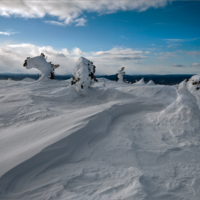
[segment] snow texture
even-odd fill
[[[153,85],[127,84],[118,84],[113,81],[106,80],[106,88],[104,85],[104,79],[99,79],[98,83],[88,91],[87,96],[78,95],[71,86],[71,80],[63,81],[6,81],[0,80],[0,200],[41,200],[45,199],[58,200],[136,200],[199,200],[200,192],[199,186],[200,182],[200,132],[199,128],[200,120],[198,104],[199,100],[191,93],[191,87],[197,87],[192,81],[182,82],[177,89],[173,86]],[[79,76],[78,71],[83,69],[78,65],[74,75]],[[194,90],[196,95],[200,91]],[[81,63],[86,61],[82,59]]]
[[[199,143],[199,134],[195,134],[198,132],[200,124],[200,112],[198,106],[196,97],[188,90],[188,86],[189,82],[184,81],[178,86],[177,93],[177,99],[170,105],[158,115],[158,122],[162,124],[167,124],[169,125],[171,134],[173,134],[179,141],[186,142],[193,144],[195,144]]]

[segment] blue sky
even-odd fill
[[[34,57],[43,52],[48,56],[48,60],[61,65],[57,72],[59,74],[71,74],[77,60],[81,56],[85,57],[93,61],[97,65],[97,74],[113,74],[124,65],[128,74],[175,74],[196,73],[200,73],[200,1],[164,1],[155,0],[149,1],[145,0],[137,1],[116,1],[110,0],[97,3],[93,1],[37,1],[34,3],[30,1],[15,1],[14,5],[8,4],[9,0],[0,2],[0,72],[27,73],[36,73],[35,69],[28,71],[22,67],[24,59],[28,56]]]

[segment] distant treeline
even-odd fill
[[[194,74],[186,74],[182,75],[124,75],[124,79],[129,82],[134,83],[142,78],[144,78],[144,81],[147,82],[151,80],[154,81],[155,84],[166,85],[173,85],[178,84],[184,80],[187,79],[191,78],[193,75]],[[10,78],[10,79],[18,81],[22,80],[25,78],[31,78],[36,80],[42,75],[38,74],[0,74],[0,80],[6,80]],[[71,75],[56,75],[55,73],[55,79],[60,80],[66,80],[71,78],[73,76]],[[102,75],[98,76],[97,74],[96,78],[104,78],[115,81],[116,79],[116,75]]]

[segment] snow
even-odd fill
[[[27,61],[27,65],[25,66],[27,69],[31,69],[34,68],[38,70],[42,73],[42,77],[41,75],[40,80],[43,80],[48,79],[49,75],[52,70],[51,64],[46,61],[45,57],[41,56],[35,56],[37,57],[29,58]]]
[[[78,94],[84,94],[88,91],[86,90],[91,87],[91,83],[95,84],[94,83],[94,81],[93,81],[91,76],[90,75],[91,71],[93,74],[94,69],[92,63],[90,61],[83,57],[80,57],[76,64],[75,68],[74,69],[73,76],[75,79],[75,90],[76,90]]]
[[[29,78],[25,78],[21,81],[30,82],[34,82],[35,80],[36,79]]]
[[[155,83],[151,80],[146,84],[149,85],[155,85]]]
[[[71,87],[71,80],[63,81],[56,80],[52,81],[12,81],[0,80],[0,200],[39,200],[43,199],[60,200],[90,200],[106,200],[131,199],[144,200],[149,199],[154,200],[181,200],[179,199],[198,200],[200,195],[199,185],[200,181],[200,133],[199,129],[200,121],[200,116],[198,95],[199,91],[193,88],[199,86],[191,84],[193,80],[181,83],[177,89],[173,86],[117,83],[113,81],[106,80],[106,86],[104,86],[104,79],[99,79],[98,83],[87,91],[87,95],[81,96]],[[77,66],[74,76],[78,76],[78,71],[84,69]],[[81,63],[86,62],[82,59]]]
[[[123,83],[124,82],[123,78],[124,72],[121,70],[119,70],[118,73],[117,77],[118,75],[118,81],[119,83]]]
[[[180,142],[185,145],[185,143],[187,143],[191,145],[196,145],[200,144],[199,141],[199,135],[198,131],[200,127],[200,111],[198,106],[196,97],[188,90],[188,82],[183,81],[179,86],[177,90],[177,99],[158,115],[158,121],[157,123],[165,125],[165,127],[167,123],[169,128],[170,126],[170,132],[173,136],[175,138]]]
[[[144,79],[143,77],[141,80],[133,84],[144,85],[145,84]]]

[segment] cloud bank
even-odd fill
[[[103,1],[105,0],[94,1],[96,0],[87,0],[89,1],[81,0],[78,1],[74,0],[69,1],[57,0],[58,1],[46,0],[41,1],[39,0],[32,1],[30,0],[19,0],[15,1],[7,0],[0,0],[0,16],[6,17],[10,17],[12,16],[16,17],[31,18],[42,18],[46,15],[48,15],[59,18],[59,22],[53,21],[49,21],[50,24],[59,25],[63,24],[67,25],[74,24],[77,26],[84,26],[87,20],[83,15],[84,12],[91,12],[100,14],[104,14],[113,13],[119,11],[135,10],[140,11],[144,11],[150,8],[157,8],[165,6],[174,0],[122,0],[124,1],[109,0]]]
[[[47,61],[49,62],[51,61],[56,64],[60,64],[62,66],[55,71],[59,74],[72,74],[74,66],[78,59],[78,58],[82,56],[94,62],[97,67],[97,74],[113,74],[117,72],[117,70],[124,66],[129,73],[133,73],[133,67],[138,65],[139,61],[143,61],[148,58],[150,52],[144,51],[136,51],[130,48],[122,48],[116,47],[107,51],[87,52],[82,52],[80,48],[76,47],[71,50],[64,48],[60,50],[56,50],[50,46],[36,46],[32,44],[10,44],[8,45],[0,46],[0,58],[1,56],[0,65],[0,72],[27,73],[37,73],[36,69],[27,71],[26,69],[22,67],[24,60],[28,57],[32,57],[40,55],[42,51],[47,57]]]
[[[0,70],[2,74],[7,72],[14,73],[38,73],[38,71],[33,69],[31,70],[26,69],[22,66],[26,57],[32,57],[37,56],[43,53],[47,56],[47,61],[62,65],[56,70],[56,74],[72,74],[75,65],[79,57],[85,57],[90,60],[94,62],[97,67],[97,74],[115,74],[121,67],[125,67],[127,74],[141,74],[148,73],[153,74],[180,73],[197,73],[197,66],[200,66],[198,56],[194,56],[192,51],[187,53],[194,61],[191,63],[187,62],[188,58],[178,56],[179,51],[171,52],[161,52],[157,53],[143,50],[137,50],[130,48],[115,47],[109,50],[105,51],[100,51],[84,52],[79,47],[75,47],[71,50],[64,48],[58,50],[50,46],[38,46],[31,44],[24,43],[20,44],[8,44],[0,46]],[[173,63],[169,62],[169,58],[172,59]],[[184,63],[179,65],[179,62]]]

